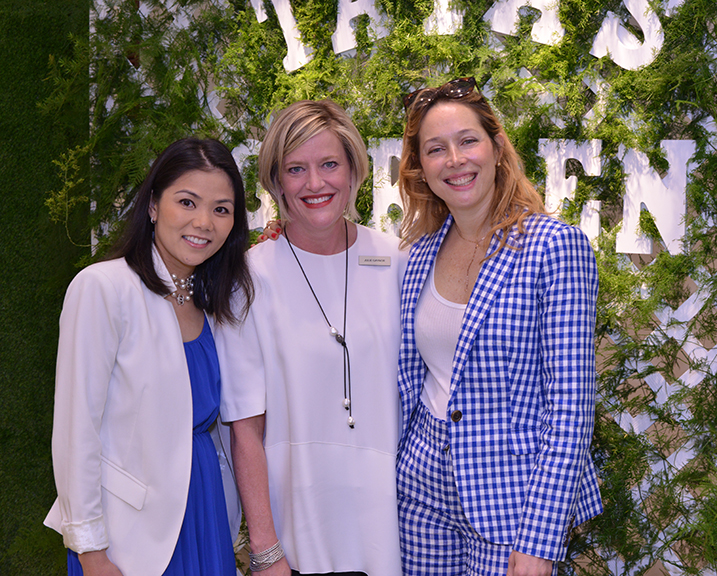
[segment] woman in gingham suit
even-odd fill
[[[436,89],[419,90],[406,98],[408,121],[404,136],[399,181],[405,210],[403,240],[414,244],[404,280],[401,306],[402,338],[399,364],[399,386],[402,400],[403,430],[399,446],[398,483],[402,554],[405,574],[544,576],[557,572],[557,562],[564,559],[571,529],[602,511],[595,469],[589,454],[594,421],[595,398],[594,331],[598,276],[592,248],[581,231],[547,216],[540,197],[525,176],[519,158],[487,102],[475,88],[474,78],[463,78]]]

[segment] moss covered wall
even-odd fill
[[[0,202],[0,231],[0,390],[0,570],[2,576],[49,575],[65,573],[62,543],[41,524],[54,498],[54,484],[51,471],[50,440],[58,316],[65,288],[77,269],[75,265],[82,251],[69,242],[63,228],[51,223],[45,204],[48,192],[59,185],[53,161],[64,149],[87,137],[87,91],[83,103],[79,101],[74,115],[68,109],[62,117],[52,118],[40,114],[36,104],[50,94],[52,86],[46,82],[49,55],[70,56],[72,46],[68,34],[88,35],[88,2],[84,0],[0,0]]]

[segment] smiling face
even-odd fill
[[[280,193],[284,196],[290,218],[289,229],[292,241],[305,238],[309,239],[324,236],[336,234],[344,238],[343,215],[350,197],[351,169],[347,155],[339,138],[330,130],[324,130],[285,156],[279,174]]]
[[[468,106],[457,101],[447,101],[437,102],[424,116],[418,135],[420,163],[426,182],[434,194],[443,200],[452,214],[474,219],[482,223],[488,216],[495,192],[495,171],[499,156],[499,151],[481,124],[475,111]]]
[[[223,170],[193,170],[183,174],[164,190],[158,200],[152,199],[149,208],[149,217],[156,220],[154,242],[169,272],[180,277],[185,277],[191,274],[197,266],[215,254],[224,243],[233,227],[235,202],[234,193],[231,181]]]

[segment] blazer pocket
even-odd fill
[[[510,450],[512,454],[519,455],[532,454],[538,452],[540,442],[539,438],[540,434],[540,430],[539,426],[534,428],[515,428],[511,429],[509,441],[510,443]]]
[[[104,457],[101,457],[101,479],[102,487],[137,510],[142,510],[145,500],[148,487],[126,471],[111,462]]]

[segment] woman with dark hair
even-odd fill
[[[397,469],[400,530],[404,575],[546,576],[557,572],[558,561],[564,560],[571,529],[602,511],[596,473],[589,454],[595,411],[594,331],[598,277],[593,251],[583,232],[546,215],[540,196],[523,173],[521,162],[501,124],[471,78],[461,78],[434,89],[422,89],[406,97],[408,119],[404,135],[399,181],[405,213],[402,228],[404,242],[413,243],[402,290],[402,340],[399,361],[399,380],[403,417]]]
[[[154,576],[236,576],[236,567],[232,543],[240,518],[233,478],[229,474],[225,496],[215,437],[220,398],[220,371],[212,333],[214,322],[225,324],[241,321],[254,294],[244,254],[249,239],[242,180],[229,150],[218,141],[189,138],[172,143],[155,161],[135,197],[122,234],[108,260],[87,267],[78,274],[68,288],[60,320],[53,435],[53,461],[58,498],[44,523],[61,533],[68,550],[69,575]],[[245,308],[234,313],[230,302],[235,292],[241,293]]]

